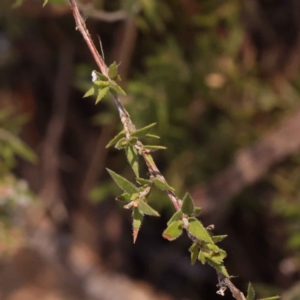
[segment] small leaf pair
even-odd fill
[[[98,81],[96,81],[94,86],[93,86],[84,94],[83,98],[84,98],[88,97],[93,96],[98,92],[95,104],[98,104],[104,97],[108,92],[110,88],[108,87],[110,86],[102,87],[97,87],[96,82]],[[98,83],[102,83],[102,81],[101,81]]]
[[[145,195],[149,193],[150,189],[148,184],[144,187],[138,188],[126,179],[118,174],[111,170],[107,169],[110,175],[116,183],[125,193],[115,199],[126,204],[124,207],[128,209],[131,208],[133,209],[132,217],[133,215],[133,238],[135,243],[137,236],[143,220],[144,215],[159,216],[159,213],[156,211],[147,203],[144,201],[146,200]],[[152,182],[139,178],[139,182],[145,182],[150,183]]]

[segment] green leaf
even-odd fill
[[[197,243],[193,243],[188,250],[190,252],[192,252],[195,247],[198,247]]]
[[[95,81],[94,83],[95,85],[100,87],[103,88],[104,87],[108,87],[109,86],[109,82],[104,80],[100,81]]]
[[[212,260],[211,259],[206,257],[206,261],[213,267],[226,277],[228,278],[230,277],[225,267],[222,263],[217,263]]]
[[[46,4],[47,6],[48,0],[44,0],[43,6],[43,8]]]
[[[141,214],[142,212],[143,216],[144,214],[154,216],[160,216],[158,212],[156,211],[150,206],[145,202],[140,200],[139,203],[138,208]]]
[[[247,296],[246,300],[255,300],[255,292],[251,283],[250,281],[248,285]]]
[[[207,231],[203,226],[200,221],[193,217],[189,218],[188,217],[189,225],[187,231],[198,239],[201,240],[211,243],[213,243],[213,241],[211,238],[211,237]]]
[[[158,188],[164,191],[168,190],[175,191],[175,189],[170,186],[166,183],[157,178],[155,178],[154,177],[153,182],[157,188]]]
[[[261,300],[273,300],[280,299],[280,296],[276,295],[278,296],[275,296],[266,298],[258,299]]]
[[[89,97],[94,95],[95,94],[95,90],[94,86],[90,88],[83,96],[83,98]]]
[[[123,177],[119,175],[111,170],[107,168],[106,168],[109,173],[113,179],[121,189],[125,192],[130,194],[137,193],[138,193],[138,190],[133,184]]]
[[[151,181],[146,179],[140,178],[136,178],[136,180],[139,184],[144,185],[150,185],[153,183]]]
[[[224,258],[228,255],[227,254],[224,250],[220,249],[220,250],[217,254],[213,253],[209,256],[208,257],[213,261],[216,263],[223,263]]]
[[[218,255],[219,257],[223,259],[227,257],[227,255],[226,251],[225,251],[222,249],[220,249]]]
[[[152,154],[148,154],[148,153],[144,155],[145,158],[148,162],[149,164],[150,162],[151,166],[156,167],[156,165],[151,155]]]
[[[170,219],[167,224],[168,226],[172,224],[172,223],[176,221],[181,220],[182,215],[182,211],[181,210],[177,210],[179,211],[176,211]]]
[[[128,141],[126,137],[123,138],[122,138],[116,143],[115,147],[116,149],[120,149],[124,148],[128,145]]]
[[[130,143],[134,146],[138,140],[136,137],[130,137],[129,140]]]
[[[158,139],[159,139],[161,138],[157,135],[150,134],[146,134],[146,137]]]
[[[125,133],[123,129],[122,131],[115,136],[106,146],[106,148],[108,148],[116,144],[121,138],[125,137]]]
[[[206,262],[206,258],[203,251],[200,251],[198,256],[198,260],[204,265]]]
[[[98,104],[103,98],[107,93],[109,91],[109,87],[105,87],[99,90],[97,98],[95,104]]]
[[[202,209],[201,207],[195,207],[192,215],[196,217],[199,216],[200,213]]]
[[[118,94],[126,96],[126,94],[124,90],[118,85],[116,84],[117,85],[112,85],[110,86],[113,91]]]
[[[127,159],[133,170],[137,178],[138,176],[139,178],[139,170],[138,157],[138,153],[136,148],[130,144],[128,144],[125,149],[126,154],[127,158]]]
[[[153,151],[158,150],[163,150],[168,149],[164,146],[156,145],[143,145],[143,148],[149,150]]]
[[[181,210],[183,213],[187,215],[191,215],[194,211],[194,203],[192,198],[187,192],[185,196],[184,196],[182,205]]]
[[[94,70],[93,73],[94,71],[100,80],[101,78],[101,81],[109,81],[109,79],[103,74],[99,72]]]
[[[118,73],[117,71],[118,67],[116,63],[117,62],[113,62],[109,67],[108,74],[111,79],[115,79],[117,77]]]
[[[134,208],[133,211],[133,241],[135,244],[138,234],[139,230],[142,224],[143,219],[143,215],[140,212],[138,208]]]
[[[143,216],[138,209],[138,208],[135,207],[133,210],[133,228],[140,228],[143,220]]]
[[[127,193],[123,193],[123,194],[115,199],[119,202],[130,202],[131,200],[131,195]]]
[[[200,250],[197,244],[195,242],[189,249],[189,250],[191,253],[191,265],[194,265],[198,257],[199,252]]]
[[[131,133],[131,136],[135,137],[140,138],[144,137],[148,132],[150,132],[152,128],[156,125],[156,123],[152,123],[152,124],[146,126]]]
[[[183,230],[183,222],[181,221],[175,221],[177,222],[173,222],[170,226],[169,225],[165,231],[164,231],[162,236],[166,239],[170,241],[172,241],[179,237],[182,234]]]
[[[206,248],[213,251],[213,252],[217,253],[221,250],[218,246],[214,244],[208,243],[207,245],[206,243]]]
[[[216,236],[212,236],[212,240],[216,243],[220,242],[228,236],[229,235],[218,235]]]

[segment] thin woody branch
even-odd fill
[[[102,58],[98,52],[82,18],[75,0],[69,0],[73,13],[77,27],[83,36],[94,58],[98,67],[103,74],[104,75],[109,78],[108,68]],[[150,154],[149,150],[143,148],[143,144],[139,141],[137,141],[134,148],[138,149],[143,158],[144,159],[152,178],[154,177],[167,184],[166,180],[157,167]],[[113,95],[113,99],[116,106],[119,112],[121,120],[123,124],[127,139],[129,138],[131,133],[135,131],[135,127],[128,113],[121,103],[117,95]],[[216,270],[219,278],[219,284],[223,285],[223,287],[228,288],[231,292],[234,298],[238,300],[246,300],[244,294],[238,289],[234,285],[229,278],[227,278],[218,272],[217,268]],[[165,190],[174,207],[177,211],[181,209],[182,204],[182,200],[177,197],[173,190]]]
[[[89,48],[101,73],[107,77],[108,77],[108,68],[99,53],[86,27],[85,22],[82,17],[79,11],[77,4],[75,0],[69,0],[75,21],[77,26],[76,27],[81,33]],[[135,130],[135,127],[132,122],[128,113],[119,100],[118,96],[112,96],[115,103],[119,112],[120,118],[126,132],[126,135],[130,136],[130,132]]]

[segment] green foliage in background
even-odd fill
[[[17,115],[13,113],[11,109],[2,109],[0,112],[0,223],[4,226],[0,226],[1,235],[1,236],[5,236],[5,231],[10,223],[11,217],[14,213],[16,205],[25,205],[34,198],[25,180],[17,178],[13,173],[14,168],[17,166],[18,160],[20,158],[32,163],[37,162],[37,156],[19,137],[22,126],[28,119],[28,117],[24,115]]]

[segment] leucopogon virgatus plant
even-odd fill
[[[76,0],[68,0],[71,7],[76,24],[76,29],[81,33],[95,60],[100,72],[96,71],[92,71],[92,87],[85,93],[84,97],[96,96],[96,105],[103,99],[105,95],[110,94],[119,113],[120,119],[123,125],[123,130],[118,134],[108,143],[107,147],[113,146],[117,149],[124,150],[128,161],[136,177],[136,184],[132,183],[125,178],[111,170],[107,169],[107,171],[122,191],[122,194],[115,199],[122,203],[124,208],[132,210],[133,243],[137,240],[138,233],[145,215],[154,216],[159,216],[159,213],[148,204],[147,198],[153,186],[165,192],[172,203],[176,211],[167,224],[167,226],[162,235],[167,240],[172,241],[179,237],[184,231],[191,241],[191,245],[189,249],[192,265],[198,260],[203,264],[208,264],[216,270],[218,278],[217,293],[223,296],[226,290],[229,289],[233,297],[238,300],[255,300],[255,292],[250,282],[248,286],[247,297],[232,283],[230,275],[224,265],[224,260],[228,254],[216,244],[224,239],[227,235],[213,235],[210,226],[206,228],[197,218],[202,208],[194,206],[194,201],[188,193],[181,199],[177,196],[174,188],[170,186],[156,165],[151,152],[166,148],[159,145],[144,145],[141,140],[145,137],[156,138],[160,138],[150,133],[156,123],[154,123],[139,129],[136,128],[129,115],[119,99],[119,95],[127,95],[117,82],[121,80],[118,71],[118,66],[116,62],[112,63],[109,67],[105,64],[103,57],[99,53],[92,39],[86,26],[85,22],[80,13]],[[143,159],[148,169],[149,174],[149,178],[141,178],[139,172],[139,156]],[[279,295],[273,297],[265,298],[260,300],[268,300],[279,299]],[[44,5],[49,1],[45,0]]]

